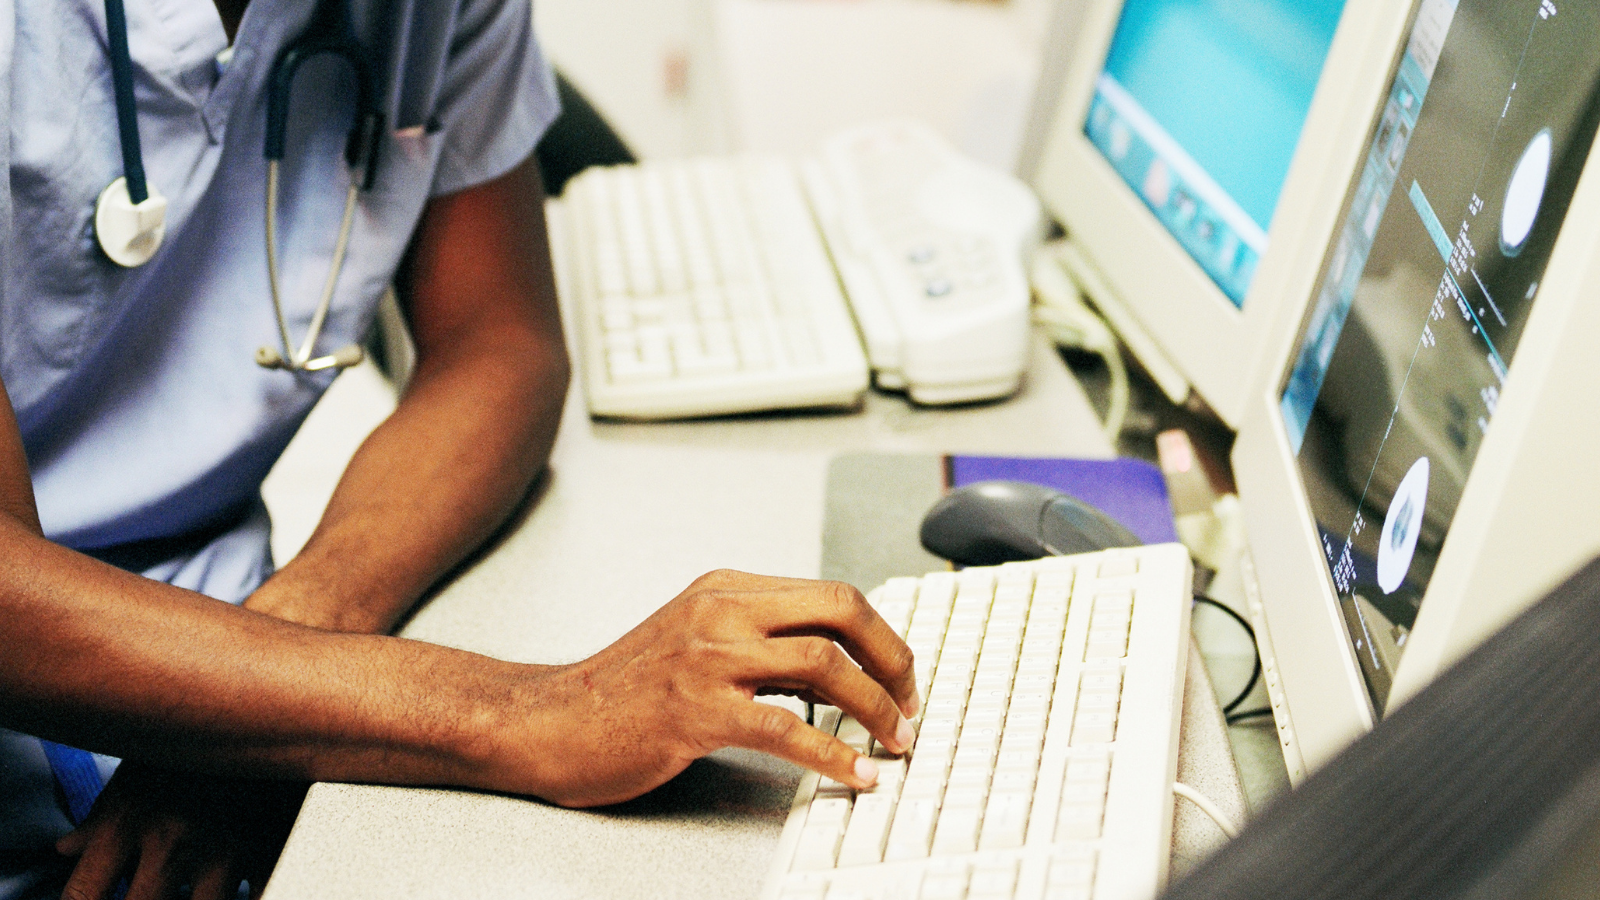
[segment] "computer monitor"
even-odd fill
[[[1302,263],[1316,275],[1305,316],[1285,326],[1287,350],[1253,392],[1233,452],[1249,545],[1244,568],[1273,707],[1291,775],[1298,780],[1600,549],[1600,352],[1600,165],[1594,164],[1600,95],[1600,4],[1554,0],[1419,0],[1399,59],[1384,68],[1389,87],[1360,127],[1367,152],[1346,183],[1337,234]]]
[[[1173,398],[1182,401],[1190,384],[1223,421],[1236,428],[1251,384],[1268,354],[1267,341],[1290,298],[1306,296],[1308,277],[1287,264],[1293,247],[1307,238],[1320,243],[1332,230],[1339,196],[1326,174],[1354,167],[1361,140],[1347,125],[1351,114],[1369,109],[1383,88],[1382,76],[1405,27],[1405,11],[1388,0],[1095,0],[1082,11],[1060,16],[1072,38],[1061,83],[1044,85],[1056,98],[1032,181],[1049,211],[1065,226],[1074,251],[1066,258],[1081,284],[1099,285],[1090,296]]]

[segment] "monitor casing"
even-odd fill
[[[1600,329],[1600,144],[1590,152],[1507,377],[1491,428],[1483,441],[1397,669],[1387,707],[1395,710],[1453,663],[1600,552]],[[1280,740],[1291,777],[1297,783],[1374,725],[1376,717],[1343,621],[1302,478],[1283,423],[1279,403],[1291,358],[1305,324],[1296,318],[1280,324],[1268,376],[1253,386],[1232,455],[1248,542],[1245,580]],[[1320,255],[1298,263],[1314,274],[1322,269]]]
[[[1385,0],[1347,0],[1268,232],[1268,244],[1242,306],[1237,308],[1120,177],[1084,133],[1085,119],[1123,7],[1123,0],[1089,0],[1082,11],[1060,18],[1056,32],[1073,36],[1061,84],[1040,95],[1056,101],[1030,180],[1050,213],[1062,224],[1107,289],[1090,295],[1137,353],[1150,338],[1163,360],[1145,362],[1150,369],[1174,368],[1225,424],[1236,429],[1267,358],[1278,358],[1273,340],[1282,338],[1281,319],[1298,320],[1317,273],[1298,264],[1296,249],[1309,243],[1321,250],[1335,230],[1346,183],[1342,173],[1355,172],[1366,145],[1371,111],[1380,104],[1410,19],[1409,5]]]

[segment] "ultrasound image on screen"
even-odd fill
[[[1380,712],[1479,448],[1491,425],[1520,338],[1596,132],[1600,99],[1600,0],[1424,0],[1370,146],[1363,173],[1348,199],[1343,227],[1329,255],[1281,401],[1282,415],[1323,540],[1329,571],[1376,710]]]

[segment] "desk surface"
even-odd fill
[[[401,634],[512,660],[557,663],[582,658],[610,643],[710,568],[729,567],[776,575],[815,577],[819,570],[826,468],[836,453],[861,450],[1105,457],[1111,450],[1076,381],[1048,346],[1036,343],[1023,391],[1005,403],[949,410],[913,409],[897,398],[872,394],[861,411],[841,414],[763,416],[707,423],[625,424],[591,422],[575,388],[553,456],[551,475],[538,497],[499,541],[417,613]],[[568,811],[527,799],[458,791],[325,784],[314,786],[266,893],[267,900],[337,897],[754,897],[766,872],[800,771],[791,765],[747,751],[719,751],[651,795],[600,811]]]

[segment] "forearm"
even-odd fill
[[[365,441],[346,469],[316,530],[304,549],[246,603],[247,607],[298,622],[341,631],[385,633],[431,585],[485,540],[519,503],[548,459],[565,391],[565,368],[551,372],[539,356],[526,354],[514,339],[497,346],[491,342],[436,368],[420,370],[396,412]]]
[[[42,534],[27,461],[11,403],[4,385],[0,383],[0,515],[8,515],[15,521],[25,526],[35,535]]]
[[[431,202],[397,282],[418,349],[417,368],[396,412],[365,442],[348,467],[315,533],[300,554],[246,603],[248,607],[299,622],[346,631],[387,632],[425,590],[485,540],[511,513],[549,458],[568,384],[568,368],[544,228],[542,191],[532,162],[489,184]]]
[[[391,638],[345,635],[296,626],[115,569],[32,535],[8,517],[0,517],[0,627],[9,647],[0,657],[0,720],[8,727],[89,749],[195,770],[304,779],[466,784],[507,787],[485,782],[481,762],[490,722],[528,691],[536,695],[541,669],[517,666],[450,649]]]

